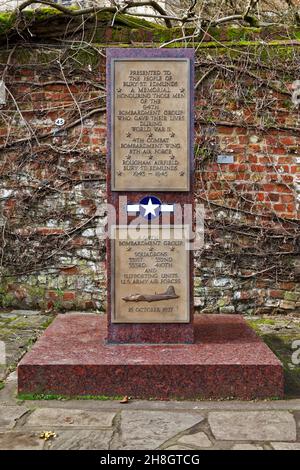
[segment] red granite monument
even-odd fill
[[[176,398],[218,398],[233,397],[245,399],[283,396],[283,369],[281,363],[239,315],[193,315],[193,253],[190,242],[195,226],[194,214],[193,124],[194,54],[193,49],[107,49],[107,195],[109,212],[107,246],[107,316],[76,314],[59,315],[18,366],[18,388],[21,393],[41,393],[65,395],[129,395],[133,397],[165,399]]]
[[[108,100],[107,114],[108,130],[107,188],[108,202],[118,209],[116,225],[127,215],[127,225],[137,216],[145,235],[149,225],[156,225],[158,233],[167,215],[169,225],[173,226],[176,207],[193,206],[193,179],[194,79],[194,51],[190,49],[163,50],[159,49],[116,49],[107,50],[107,78]],[[156,234],[152,244],[147,240],[143,243],[128,242],[126,247],[116,239],[108,240],[108,343],[193,343],[193,252],[185,250],[184,242],[175,244],[174,235],[170,233],[170,240],[168,244]],[[181,294],[170,299],[133,300],[123,300],[126,293],[156,295],[156,290],[161,293],[171,286]],[[119,207],[121,196],[128,198],[126,206]],[[169,260],[169,267],[159,261],[162,256]],[[147,257],[150,248],[154,256]]]

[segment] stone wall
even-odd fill
[[[132,26],[100,27],[97,41],[57,47],[54,40],[2,48],[0,63],[7,88],[6,103],[0,106],[0,247],[0,263],[2,274],[0,289],[0,305],[4,307],[41,308],[47,310],[82,309],[105,311],[106,284],[105,279],[105,242],[98,236],[106,222],[105,191],[106,126],[105,117],[105,47],[157,47],[161,43],[181,35],[181,31],[168,31],[143,23],[139,30]],[[193,44],[197,50],[196,73],[196,143],[195,147],[196,179],[195,199],[205,206],[205,248],[195,254],[195,305],[204,312],[241,313],[255,314],[300,311],[299,209],[300,187],[300,167],[299,106],[292,101],[292,84],[298,77],[300,50],[292,44],[299,32],[293,31],[283,36],[282,30],[232,29],[212,31]],[[65,119],[65,126],[59,128],[55,123],[57,118]]]

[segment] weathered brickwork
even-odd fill
[[[105,189],[106,130],[105,113],[105,47],[89,47],[78,50],[41,47],[17,49],[9,58],[9,52],[2,53],[0,62],[8,90],[5,104],[1,105],[0,139],[0,238],[1,242],[0,263],[3,275],[0,286],[0,306],[28,307],[48,310],[81,309],[105,311],[106,284],[105,277],[105,241],[100,238],[106,222]],[[257,46],[241,47],[241,55],[231,56],[209,43],[197,51],[196,84],[196,143],[195,147],[196,179],[195,199],[205,206],[205,246],[196,255],[195,305],[205,312],[248,313],[300,312],[299,208],[300,186],[300,167],[299,107],[292,103],[291,88],[300,54],[295,47],[292,57],[288,58],[291,72],[285,76],[278,60],[272,54],[262,61],[266,49],[257,54]],[[54,122],[62,116],[66,124],[60,129]],[[254,49],[258,56],[248,64],[243,54],[251,59]],[[105,46],[114,45],[108,39],[111,29],[107,29]]]

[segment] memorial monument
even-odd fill
[[[65,395],[127,395],[138,398],[217,398],[232,397],[248,399],[283,396],[283,371],[281,363],[239,315],[193,315],[193,254],[189,241],[194,229],[194,157],[193,153],[194,109],[194,49],[126,49],[112,48],[107,51],[107,196],[109,211],[107,247],[107,316],[77,314],[59,315],[18,366],[18,391],[25,393],[47,393]]]
[[[142,232],[139,240],[118,240],[118,227],[108,243],[108,265],[110,269],[108,280],[109,303],[108,308],[108,342],[163,343],[193,343],[193,275],[193,254],[186,249],[184,239],[175,240],[177,234],[180,230],[178,224],[174,225],[176,206],[193,205],[193,115],[194,51],[190,49],[159,50],[131,49],[109,49],[107,54],[108,110],[108,175],[107,186],[108,202],[115,207],[120,207],[120,196],[126,197],[125,206],[120,208],[116,223],[125,218],[128,225],[138,215]],[[165,218],[170,232],[166,234],[166,240],[162,239]],[[149,227],[156,223],[156,232],[152,240]]]

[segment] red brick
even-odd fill
[[[261,146],[258,144],[252,144],[248,145],[248,150],[254,152],[260,152],[261,150]]]
[[[285,193],[290,191],[288,187],[284,184],[280,184],[278,185],[276,190],[281,193]]]
[[[294,145],[295,143],[295,139],[294,137],[286,136],[288,137],[283,137],[279,139],[281,144],[286,145]]]
[[[86,241],[84,237],[74,237],[71,241],[70,239],[70,244],[73,246],[84,246],[86,243]]]
[[[94,301],[86,301],[85,304],[85,308],[88,310],[94,310],[96,307],[96,305]]]
[[[282,212],[284,212],[286,209],[286,205],[284,204],[274,204],[274,206],[273,206],[275,211]]]
[[[273,146],[277,144],[278,140],[276,137],[268,135],[265,140],[266,142],[266,144],[271,145]]]
[[[278,193],[269,193],[267,197],[272,201],[276,201],[275,202],[279,201],[280,197]]]
[[[84,199],[86,200],[81,200],[80,202],[81,206],[85,206],[86,207],[90,206],[94,204],[94,201],[91,199]]]
[[[52,301],[48,301],[47,304],[47,309],[48,311],[53,310],[54,306],[54,303]]]
[[[293,204],[287,204],[286,206],[287,212],[291,212],[291,213],[295,211],[295,205]]]
[[[265,170],[265,166],[261,165],[251,165],[251,167],[250,167],[252,172],[264,172]]]
[[[209,191],[207,194],[208,199],[211,200],[216,200],[224,198],[224,192],[222,191]]]
[[[264,156],[259,156],[258,158],[258,162],[261,164],[266,164],[267,162],[267,164],[271,163],[270,157]]]
[[[61,273],[67,275],[74,275],[78,274],[79,271],[77,266],[64,266],[66,267],[61,267],[60,270]]]
[[[270,294],[271,297],[276,298],[280,298],[280,299],[284,298],[284,291],[280,290],[271,290],[269,294]]]
[[[251,176],[250,172],[246,173],[237,173],[236,175],[236,179],[239,181],[244,180],[248,180],[252,177]]]
[[[289,175],[282,175],[282,178],[283,182],[288,183],[294,182],[293,181],[293,176]]]
[[[283,155],[287,153],[285,149],[286,148],[278,147],[268,147],[267,150],[269,154],[279,155]]]
[[[247,155],[246,160],[250,162],[251,163],[257,163],[258,161],[258,157],[255,155]]]
[[[62,229],[56,228],[39,227],[38,229],[37,227],[37,233],[41,234],[42,235],[56,235],[63,234],[66,232]]]
[[[264,201],[265,197],[264,193],[257,193],[256,195],[256,199],[259,201]]]
[[[71,301],[75,300],[75,293],[73,292],[64,292],[63,295],[63,300],[66,301]]]
[[[238,136],[238,140],[240,144],[248,144],[249,140],[249,137],[247,136]]]
[[[230,151],[231,150],[235,153],[244,153],[245,151],[245,146],[243,145],[235,144],[231,144],[229,147]]]
[[[269,283],[268,285],[268,281],[261,279],[257,279],[255,282],[256,287],[259,288],[264,288],[268,287]]]
[[[289,163],[291,162],[291,158],[290,156],[286,156],[284,157],[279,157],[278,160],[278,164],[282,164]]]
[[[234,181],[236,179],[236,175],[233,173],[223,173],[223,174],[219,176],[224,180],[229,181]]]
[[[246,164],[234,164],[229,166],[229,170],[235,172],[243,172],[247,171],[248,167]]]
[[[104,128],[94,127],[93,129],[93,133],[97,135],[104,135],[105,137],[106,133],[106,129]]]
[[[57,299],[58,295],[57,292],[53,291],[49,291],[48,290],[47,295],[49,298],[54,300]]]
[[[294,202],[295,198],[295,196],[291,194],[282,194],[281,197],[281,202],[285,203]]]
[[[280,289],[287,290],[289,291],[294,289],[295,285],[294,283],[290,282],[286,282],[284,281],[279,283]]]
[[[299,166],[295,165],[292,165],[290,168],[290,173],[295,174],[300,172],[300,166],[298,165]]]

